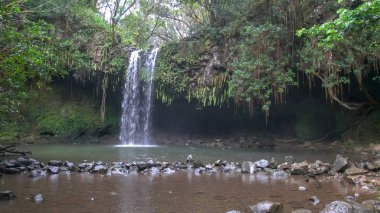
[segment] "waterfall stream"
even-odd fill
[[[125,81],[123,95],[121,123],[120,140],[123,145],[149,145],[151,141],[151,121],[152,100],[153,82],[155,62],[159,48],[156,48],[147,53],[143,53],[139,51],[132,51],[129,61],[129,65]]]

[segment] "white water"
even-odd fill
[[[124,96],[122,104],[121,131],[119,139],[123,145],[149,145],[151,140],[151,121],[152,99],[153,81],[155,62],[158,50],[158,48],[154,48],[148,55],[141,54],[141,57],[139,51],[132,52],[129,62],[128,72],[126,77],[123,94]],[[145,64],[143,61],[145,57]]]

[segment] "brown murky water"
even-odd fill
[[[267,200],[284,203],[287,212],[299,208],[306,208],[316,212],[322,209],[328,203],[335,200],[343,200],[346,195],[352,195],[356,190],[350,185],[328,179],[324,177],[320,179],[321,183],[318,188],[315,179],[307,184],[301,176],[294,176],[285,180],[274,180],[265,175],[259,174],[254,175],[235,173],[204,174],[197,176],[192,172],[179,172],[171,175],[161,174],[154,176],[146,174],[112,175],[87,174],[83,173],[51,175],[41,178],[30,178],[25,174],[4,176],[0,178],[0,190],[12,190],[17,196],[16,200],[0,202],[0,212],[6,213],[25,212],[47,212],[51,213],[68,212],[84,213],[89,212],[107,212],[111,213],[128,212],[225,212],[231,210],[238,210],[250,213],[249,206],[264,200]],[[366,193],[360,192],[359,201],[376,198],[376,193]],[[35,203],[32,196],[41,192],[45,200],[40,203]],[[307,199],[312,196],[317,196],[321,202],[315,206]],[[308,190],[302,191],[298,190],[298,186],[305,186]]]

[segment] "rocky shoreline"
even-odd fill
[[[231,162],[218,160],[213,163],[205,163],[194,159],[190,154],[185,161],[167,162],[162,162],[150,160],[146,161],[122,162],[114,162],[108,163],[100,161],[94,162],[85,160],[79,163],[74,163],[69,161],[51,160],[47,163],[41,162],[26,156],[19,157],[17,160],[13,159],[9,160],[7,159],[0,161],[0,174],[14,175],[20,173],[27,173],[30,178],[35,178],[62,173],[89,173],[109,175],[144,174],[150,175],[169,174],[183,171],[192,172],[196,175],[219,173],[243,173],[243,175],[263,174],[268,176],[273,179],[286,179],[290,176],[294,175],[303,176],[306,182],[314,181],[318,184],[317,176],[328,176],[336,180],[342,181],[346,181],[365,191],[376,192],[380,184],[380,147],[374,147],[369,160],[361,162],[352,162],[347,158],[337,155],[333,164],[323,162],[318,160],[314,162],[310,163],[306,161],[295,163],[292,156],[286,156],[284,162],[278,163],[272,158],[268,160],[264,159],[257,161]],[[352,199],[348,198],[344,201],[335,201],[327,205],[323,212],[380,212],[380,201],[370,200],[359,203],[355,202],[356,198],[354,196]],[[266,201],[251,207],[253,212],[282,212],[282,204]],[[0,192],[0,200],[10,200],[16,197],[11,191]],[[310,197],[311,202],[319,202],[317,197]],[[311,212],[308,210],[300,210],[295,212]],[[301,191],[306,189],[299,187]],[[39,196],[37,200],[41,200]]]

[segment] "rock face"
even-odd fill
[[[326,205],[326,207],[319,213],[353,213],[352,206],[349,204],[345,202],[341,201],[335,201]]]
[[[252,209],[253,213],[282,213],[284,212],[283,207],[283,205],[279,203],[275,203],[268,201],[264,201],[252,206],[249,207]]]
[[[8,200],[15,199],[16,197],[16,195],[11,191],[4,191],[0,192],[0,200]]]

